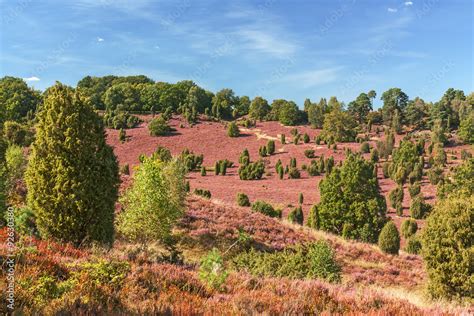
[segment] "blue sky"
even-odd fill
[[[419,96],[429,101],[437,101],[448,87],[454,87],[469,92],[473,91],[473,0],[371,1],[352,0],[342,1],[322,0],[318,1],[300,0],[294,1],[272,0],[253,1],[135,0],[68,0],[62,1],[0,0],[1,16],[0,76],[9,75],[26,78],[29,84],[43,90],[57,80],[72,85],[86,75],[121,75],[144,74],[155,80],[173,82],[185,79],[192,79],[201,86],[214,92],[222,88],[232,88],[237,95],[262,96],[268,99],[283,98],[296,101],[301,107],[305,97],[314,101],[334,95],[347,103],[360,93],[374,89],[379,96],[390,87],[400,87],[412,98]]]

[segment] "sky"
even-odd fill
[[[174,82],[189,79],[206,89],[215,92],[223,88],[232,88],[237,95],[262,96],[270,101],[279,98],[292,100],[301,106],[307,97],[316,102],[322,97],[336,96],[347,104],[360,93],[375,89],[378,100],[383,92],[392,87],[399,87],[411,98],[419,96],[427,101],[437,101],[449,87],[461,89],[468,93],[474,91],[473,40],[473,0],[418,0],[409,1],[387,0],[321,0],[317,1],[303,0],[288,1],[278,0],[217,1],[205,0],[0,0],[1,16],[0,45],[0,76],[14,76],[23,78],[33,87],[43,90],[58,81],[74,86],[83,76],[124,75],[144,74],[156,81]]]

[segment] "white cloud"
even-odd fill
[[[99,37],[97,37],[97,41],[99,42],[103,42],[105,40],[103,38]]]
[[[408,1],[404,2],[404,5],[407,6],[412,6],[413,4],[413,2],[411,1]]]
[[[28,82],[35,81],[40,81],[40,78],[39,78],[35,76],[31,76],[33,77],[24,78],[24,80]]]
[[[395,8],[390,8],[390,6],[387,10],[388,12],[393,13],[397,12],[399,10]]]
[[[318,69],[314,70],[304,71],[297,73],[290,74],[284,77],[279,81],[286,82],[297,83],[298,86],[304,88],[312,88],[324,84],[336,81],[339,77],[339,72],[343,67],[334,67],[332,68]]]
[[[243,47],[247,48],[246,49],[258,51],[279,57],[284,57],[288,56],[292,54],[296,51],[296,45],[289,41],[282,39],[277,38],[275,35],[269,32],[257,29],[244,27],[239,30],[236,33],[244,43]]]

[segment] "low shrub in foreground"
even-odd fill
[[[248,272],[253,275],[271,277],[285,277],[293,279],[323,279],[330,282],[339,282],[341,279],[341,268],[336,261],[334,252],[330,245],[324,241],[317,241],[317,242],[289,247],[282,251],[270,253],[266,252],[260,252],[253,249],[238,255],[232,260],[232,267],[237,270],[243,270]]]
[[[282,212],[281,214],[281,210],[275,210],[273,206],[270,204],[264,201],[255,201],[252,205],[252,210],[263,214],[272,217],[281,218]]]
[[[397,255],[399,251],[400,247],[400,238],[399,233],[395,225],[391,220],[385,224],[379,236],[378,244],[381,250],[384,252]]]
[[[211,197],[211,192],[209,190],[201,189],[195,189],[194,192],[194,194],[201,196],[205,198],[210,199]]]
[[[237,196],[237,204],[240,206],[247,207],[251,205],[251,204],[247,195],[243,193],[238,193]]]

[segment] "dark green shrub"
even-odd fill
[[[194,194],[201,196],[205,198],[210,199],[211,197],[211,192],[209,190],[201,189],[195,189],[194,192]]]
[[[393,221],[390,221],[385,224],[379,236],[378,243],[380,249],[384,252],[391,254],[397,255],[399,251],[400,247],[400,238],[399,233]]]
[[[296,168],[297,166],[296,158],[291,158],[290,161],[290,167],[292,168]]]
[[[14,121],[5,121],[3,127],[3,136],[9,145],[15,144],[21,146],[29,146],[32,141],[34,137],[33,133],[29,130],[27,126],[26,126]]]
[[[246,207],[251,206],[251,204],[247,195],[243,193],[238,193],[237,196],[237,202],[239,206]]]
[[[281,166],[279,166],[278,172],[279,178],[281,181],[284,177],[284,168]]]
[[[249,153],[247,149],[244,149],[244,150],[241,154],[239,158],[239,164],[244,165],[248,165],[246,164],[250,163],[250,157]]]
[[[363,142],[361,145],[360,149],[361,153],[369,153],[370,151],[370,144],[367,142]]]
[[[240,136],[240,132],[239,128],[235,122],[233,120],[228,126],[227,131],[227,135],[230,137],[236,137]]]
[[[122,144],[123,143],[126,141],[126,133],[124,129],[122,127],[119,132],[119,140]]]
[[[207,167],[201,166],[201,176],[206,176],[207,175],[206,168]]]
[[[402,204],[404,196],[404,194],[403,187],[399,186],[398,186],[391,191],[390,191],[389,195],[389,199],[391,207],[397,209],[398,206]]]
[[[301,177],[300,170],[299,172],[298,168],[293,167],[289,169],[288,175],[290,179],[299,179]]]
[[[404,250],[406,252],[410,254],[419,254],[421,251],[422,246],[420,241],[416,235],[413,235],[406,240],[406,244]]]
[[[188,171],[200,170],[203,160],[204,159],[203,154],[199,155],[194,154],[193,152],[186,148],[182,152],[179,158],[182,162],[185,167],[186,171],[190,172]]]
[[[473,270],[474,222],[474,196],[471,195],[466,197],[451,196],[443,200],[438,201],[432,213],[427,219],[426,224],[421,233],[422,253],[423,259],[426,265],[427,273],[429,278],[428,289],[430,293],[433,297],[465,297],[472,298],[472,291],[474,287]]]
[[[318,164],[316,160],[312,160],[310,165],[307,167],[307,171],[310,176],[316,176],[320,175],[320,169]]]
[[[303,216],[303,212],[301,206],[294,208],[288,215],[288,220],[292,223],[303,225],[304,218]]]
[[[379,161],[379,153],[377,149],[375,148],[373,148],[370,152],[370,162],[371,160],[374,164],[375,163]]]
[[[19,234],[23,236],[34,236],[39,237],[39,233],[36,224],[36,217],[33,211],[27,207],[15,207],[13,213],[14,215],[15,233]],[[9,221],[6,217],[4,221]]]
[[[133,128],[139,125],[143,121],[135,116],[128,113],[129,112],[116,110],[117,111],[107,111],[104,115],[103,120],[106,127],[116,129],[126,129]]]
[[[280,137],[282,145],[283,144],[287,143],[286,142],[286,139],[285,134],[281,134]]]
[[[298,128],[293,128],[290,130],[290,134],[293,136],[295,136],[299,134],[298,130],[296,129]]]
[[[309,149],[308,149],[304,151],[304,154],[306,157],[312,159],[310,158],[315,158],[315,150]]]
[[[413,198],[419,194],[420,194],[421,191],[421,187],[420,182],[417,181],[409,186],[408,189],[409,193],[411,198]]]
[[[300,193],[299,195],[298,202],[299,200],[299,204],[303,204],[304,200],[304,198],[303,193]]]
[[[259,149],[259,154],[261,158],[262,156],[262,158],[267,156],[267,150],[266,146],[261,146]]]
[[[424,199],[422,195],[419,195],[412,199],[410,207],[410,214],[412,218],[417,219],[421,219],[425,217],[431,210],[431,206],[428,204],[424,202]]]
[[[220,161],[216,161],[214,167],[215,175],[219,175],[220,171]]]
[[[261,252],[257,251],[252,248],[250,251],[239,254],[232,261],[232,265],[234,269],[247,272],[253,275],[261,277],[284,277],[294,279],[322,279],[331,282],[340,282],[341,278],[341,268],[335,258],[335,253],[329,244],[325,241],[318,241],[312,243],[294,246],[286,248],[282,251],[270,253],[271,252]]]
[[[444,177],[443,172],[443,168],[439,167],[432,167],[428,172],[428,178],[431,184],[436,185],[443,181]]]
[[[300,134],[296,134],[298,135],[295,135],[293,139],[293,143],[296,145],[298,145],[301,135]]]
[[[250,163],[246,165],[241,165],[238,170],[239,176],[241,180],[257,180],[261,179],[265,171],[265,166],[263,161],[257,161],[259,162]]]
[[[401,225],[401,231],[402,235],[404,238],[408,238],[412,236],[417,232],[418,228],[417,222],[415,220],[411,219],[407,219],[403,221]]]
[[[191,182],[187,181],[185,183],[185,192],[190,192],[190,183]]]
[[[172,156],[170,151],[168,148],[161,146],[159,146],[155,151],[153,155],[153,157],[158,159],[164,162],[167,162],[172,160]]]
[[[170,133],[172,129],[164,118],[160,116],[151,120],[148,125],[148,127],[151,136],[162,136],[166,135]]]
[[[308,134],[305,133],[303,136],[303,141],[304,143],[308,143],[310,142],[310,138]]]
[[[341,234],[343,227],[345,223],[350,223],[354,225],[353,238],[368,242],[376,242],[379,234],[386,220],[386,205],[385,198],[380,194],[378,182],[373,173],[373,165],[369,162],[359,155],[351,154],[346,158],[341,167],[337,167],[319,183],[321,201],[318,205],[318,209],[320,229],[334,233]]]
[[[307,226],[315,229],[319,229],[319,214],[318,207],[317,205],[313,205],[310,210],[308,217],[307,224]]]
[[[219,160],[220,175],[226,176],[224,175],[226,175],[227,165],[226,161],[221,160],[220,162]]]
[[[281,210],[275,210],[273,206],[270,204],[266,202],[262,201],[255,201],[252,205],[252,210],[261,213],[270,217],[282,218],[281,217],[282,215]]]
[[[112,149],[106,142],[103,123],[90,104],[71,88],[57,82],[48,92],[40,111],[37,115],[36,138],[32,146],[25,176],[28,193],[28,206],[35,211],[38,228],[43,238],[56,239],[65,242],[70,242],[76,245],[94,242],[101,244],[112,245],[114,237],[114,214],[120,180],[118,163]]]
[[[268,155],[273,155],[275,152],[275,142],[273,140],[269,140],[267,143],[267,150],[266,150]]]

